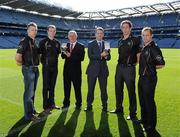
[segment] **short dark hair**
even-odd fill
[[[97,33],[97,30],[101,30],[104,34],[104,29],[101,27],[97,27],[96,30]]]
[[[150,27],[144,27],[141,32],[148,31],[149,31],[152,36],[153,33],[153,29]]]
[[[133,26],[131,21],[129,20],[124,20],[120,23],[120,27],[122,27],[123,24],[128,24],[131,29]]]
[[[27,25],[27,29],[29,29],[29,27],[33,26],[33,27],[37,28],[37,24],[35,22],[31,22]]]
[[[56,29],[56,26],[54,25],[48,25],[47,29],[48,31],[50,27],[51,28]]]

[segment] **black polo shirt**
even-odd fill
[[[121,64],[136,64],[137,60],[137,55],[136,57],[137,53],[141,52],[140,51],[140,41],[141,43],[139,36],[138,38],[131,35],[128,38],[123,40],[123,38],[120,39],[118,43],[118,50],[119,56],[118,63]]]
[[[52,40],[47,37],[47,38],[44,39],[40,41],[39,46],[41,56],[41,63],[44,65],[57,65],[58,63],[58,57],[61,52],[60,47],[60,43],[55,39]]]
[[[155,76],[157,72],[156,71],[156,65],[165,65],[165,63],[162,53],[160,49],[154,42],[155,41],[153,41],[148,44],[148,45],[143,47],[140,57],[139,68],[139,75],[142,76]]]
[[[35,66],[39,65],[39,50],[37,46],[35,41],[31,38],[28,36],[27,36],[21,40],[18,47],[17,52],[17,53],[22,54],[22,65],[29,66]]]

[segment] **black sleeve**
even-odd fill
[[[21,54],[25,54],[24,53],[25,46],[24,41],[21,41],[18,46],[17,51],[17,53]]]
[[[59,41],[57,41],[58,47],[57,46],[58,54],[62,53],[61,52],[61,47],[60,49],[61,45]]]
[[[44,43],[42,39],[39,43],[39,54],[42,54],[43,52],[43,47]]]
[[[165,65],[165,63],[164,58],[160,49],[158,46],[153,46],[151,49],[151,51],[152,57],[156,65]]]
[[[136,54],[140,53],[141,51],[141,46],[140,48],[141,41],[141,37],[136,37],[138,38],[135,38],[136,52]]]

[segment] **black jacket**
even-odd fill
[[[139,66],[139,75],[142,76],[156,76],[156,65],[165,65],[165,63],[162,53],[160,49],[154,42],[153,40],[152,42],[150,42],[147,46],[143,47],[140,57]]]
[[[76,44],[71,53],[71,56],[69,58],[62,52],[61,56],[63,60],[64,59],[65,59],[64,68],[64,73],[66,72],[73,71],[79,73],[81,73],[81,61],[85,60],[84,59],[85,54],[84,45],[80,44],[82,43],[76,42]],[[70,43],[67,43],[67,47],[66,51],[70,52]]]

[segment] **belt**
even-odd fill
[[[123,64],[119,63],[117,64],[121,67],[132,67],[136,65],[134,64]]]

